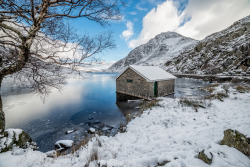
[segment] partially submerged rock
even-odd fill
[[[199,151],[198,158],[200,159],[206,163],[210,165],[212,162],[212,160],[213,156],[211,152],[208,152],[203,149],[200,153]]]
[[[109,125],[103,124],[103,123],[98,121],[97,119],[95,122],[86,122],[85,126],[87,126],[87,131],[89,134],[93,134],[98,133],[100,135],[110,136],[114,136],[118,131],[118,125]],[[93,128],[91,132],[90,129],[92,128]],[[96,131],[93,131],[94,130]]]
[[[55,145],[56,150],[59,151],[64,150],[73,146],[74,141],[72,140],[60,140],[56,142]]]
[[[0,153],[3,152],[5,152],[11,150],[15,147],[24,148],[24,149],[27,148],[37,149],[36,144],[27,133],[20,129],[7,129],[1,137],[0,135]]]
[[[68,134],[72,133],[76,131],[74,128],[73,130],[69,130],[64,133]]]
[[[227,146],[235,148],[250,158],[250,138],[248,138],[244,135],[236,130],[228,129],[224,131],[224,136],[222,141],[221,142],[222,145],[227,145]]]
[[[97,131],[93,128],[90,128],[88,131],[88,133],[93,134]]]

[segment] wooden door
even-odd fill
[[[157,97],[158,95],[158,82],[156,80],[154,83],[154,96]]]

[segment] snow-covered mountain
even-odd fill
[[[108,71],[113,72],[118,72],[123,70],[124,69],[129,65],[135,64],[136,65],[149,65],[164,66],[165,63],[175,57],[178,56],[181,51],[186,50],[192,49],[197,43],[197,41],[191,38],[185,37],[177,33],[173,32],[166,32],[160,34],[156,36],[147,43],[140,46],[132,50],[128,55],[128,56],[122,59],[111,66],[108,70]]]
[[[208,36],[197,44],[192,50],[182,52],[179,56],[174,58],[166,63],[165,69],[171,72],[177,73],[208,74],[237,74],[241,75],[250,74],[250,15],[236,22],[229,27],[221,31]]]
[[[115,63],[114,61],[107,62],[105,61],[101,61],[99,62],[91,62],[87,63],[87,62],[81,65],[76,66],[75,69],[76,69],[82,72],[101,72],[105,71]]]

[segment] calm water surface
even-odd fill
[[[125,121],[125,115],[128,113],[132,113],[137,111],[136,107],[141,103],[128,103],[116,104],[116,97],[115,88],[116,90],[115,80],[118,74],[88,74],[87,78],[83,79],[70,79],[62,91],[53,90],[44,103],[39,97],[31,93],[3,97],[3,101],[6,118],[6,128],[20,128],[28,132],[37,143],[40,151],[48,151],[53,149],[56,141],[64,139],[71,139],[75,141],[80,140],[84,133],[91,127],[98,129],[107,130],[115,135],[117,127],[120,123]],[[176,82],[175,93],[174,97],[190,97],[194,98],[204,96],[205,94],[198,90],[198,87],[207,85],[209,84],[202,81],[190,79],[177,79]],[[69,130],[77,130],[69,135],[64,133]]]

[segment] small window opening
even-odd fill
[[[133,80],[129,79],[127,79],[127,83],[133,83]]]

